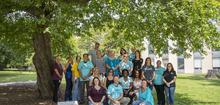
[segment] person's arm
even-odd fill
[[[78,65],[78,69],[80,73],[80,77],[83,79],[84,78],[82,74],[82,64],[81,61]]]
[[[133,64],[130,60],[130,67],[131,65],[130,69],[130,73],[128,74],[132,74],[133,68]]]
[[[174,76],[174,79],[168,83],[170,84],[174,83],[176,80],[176,76]]]
[[[123,93],[120,95],[121,96],[114,100],[117,101],[118,101],[122,99],[123,97]]]
[[[107,76],[104,80],[104,88],[107,89],[106,83],[107,81]]]
[[[57,76],[61,79],[62,79],[62,74],[59,73],[57,69],[54,70]]]
[[[92,100],[91,96],[88,96],[88,98],[93,104],[96,103]]]
[[[105,99],[106,96],[103,96],[101,100],[101,103],[103,103]]]

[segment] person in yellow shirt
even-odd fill
[[[72,67],[72,71],[73,81],[74,82],[73,85],[74,83],[73,90],[73,101],[79,101],[79,87],[80,77],[80,73],[78,69],[78,65],[81,59],[81,57],[80,56],[76,56],[76,59]]]

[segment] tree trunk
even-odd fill
[[[48,33],[43,33],[42,31],[38,31],[43,27],[38,26],[38,28],[36,32],[33,36],[33,45],[35,53],[34,57],[33,58],[33,62],[35,66],[37,73],[37,85],[40,97],[43,99],[50,99],[51,101],[53,94],[53,90],[54,88],[51,74],[51,70],[53,62],[50,43],[50,34]]]

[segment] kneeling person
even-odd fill
[[[109,84],[108,90],[107,94],[108,92],[108,97],[110,101],[110,105],[120,105],[120,104],[124,105],[128,105],[128,102],[131,100],[128,98],[123,97],[123,89],[121,85],[119,83],[119,78],[118,76],[114,76],[114,83],[110,85]]]

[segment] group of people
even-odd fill
[[[64,73],[66,82],[65,101],[76,101],[82,104],[86,102],[85,99],[88,98],[88,105],[150,105],[154,105],[154,98],[152,94],[153,89],[155,89],[157,94],[157,105],[165,105],[165,98],[168,105],[174,105],[175,82],[177,76],[172,64],[170,63],[167,64],[166,68],[162,67],[160,59],[157,61],[156,66],[152,65],[151,58],[147,57],[144,61],[139,50],[132,49],[132,53],[128,54],[128,53],[125,49],[121,48],[119,57],[115,57],[115,52],[112,50],[105,50],[103,54],[99,48],[100,44],[95,42],[95,48],[88,53],[84,54],[82,60],[80,56],[77,56],[74,61],[70,56],[66,65],[64,67],[60,62],[59,57],[56,58],[52,71],[52,75],[55,89],[54,90],[54,96],[53,98],[54,102],[58,102],[58,92],[60,83]],[[91,60],[89,59],[91,55]]]

